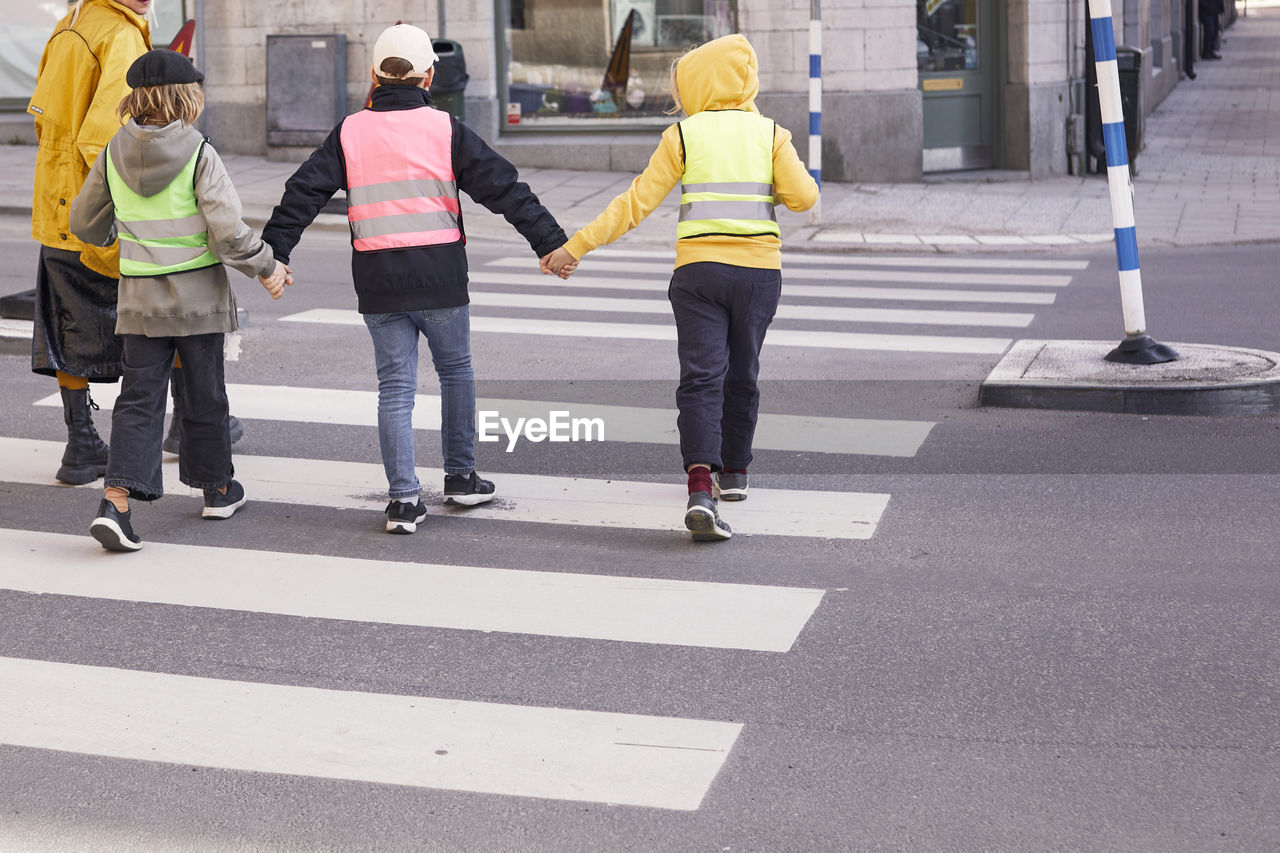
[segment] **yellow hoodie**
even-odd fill
[[[676,69],[677,90],[685,112],[690,115],[706,110],[744,110],[759,113],[754,101],[759,89],[757,56],[745,36],[735,34],[711,41],[681,58]],[[637,225],[659,205],[680,180],[684,170],[683,153],[678,126],[673,124],[664,131],[646,169],[635,179],[628,190],[618,195],[594,221],[577,232],[564,246],[577,260],[593,249],[612,242]],[[711,261],[737,266],[772,269],[781,269],[780,239],[771,235],[749,237],[718,235],[676,241],[676,267],[697,262]],[[818,187],[793,148],[790,131],[776,126],[773,151],[774,195],[778,202],[795,211],[810,209],[818,199]]]

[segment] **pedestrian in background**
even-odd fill
[[[125,74],[131,63],[150,49],[149,0],[79,0],[57,25],[42,54],[35,89],[27,109],[32,114],[39,147],[33,178],[32,235],[41,245],[36,291],[32,357],[32,372],[57,377],[69,439],[55,478],[67,484],[84,484],[104,475],[109,451],[92,424],[89,381],[117,381],[121,374],[121,340],[115,335],[118,256],[116,246],[94,247],[77,240],[69,224],[69,208],[104,146],[122,126],[116,107],[129,92]]]
[[[678,181],[682,183],[682,204],[677,231],[675,268],[668,293],[677,324],[680,383],[677,390],[678,430],[689,495],[684,521],[696,541],[730,539],[731,527],[719,516],[717,498],[745,500],[759,403],[759,353],[778,304],[781,286],[781,239],[773,205],[781,203],[793,210],[808,210],[818,199],[818,187],[793,148],[790,132],[760,114],[754,102],[759,89],[757,54],[745,37],[736,34],[714,40],[686,54],[674,65],[671,86],[676,111],[683,109],[688,117],[666,129],[646,169],[592,221],[543,263],[543,273],[563,274],[588,252],[620,237],[654,211]]]
[[[1221,16],[1225,10],[1223,0],[1199,0],[1198,7],[1199,18],[1203,28],[1201,51],[1201,58],[1208,60],[1219,60],[1223,57],[1219,54],[1221,31]]]
[[[203,108],[202,74],[187,58],[171,50],[151,50],[130,65],[126,79],[132,90],[118,105],[120,117],[130,116],[96,161],[71,209],[70,225],[79,238],[92,245],[108,245],[120,238],[120,273],[116,329],[123,342],[123,384],[114,409],[104,495],[90,533],[109,551],[135,551],[142,543],[132,527],[129,497],[148,502],[163,496],[162,449],[166,393],[175,354],[182,358],[186,398],[183,414],[183,450],[179,458],[180,482],[204,492],[203,518],[228,519],[246,502],[244,489],[233,477],[224,371],[224,335],[237,329],[236,303],[222,263],[260,279],[274,298],[279,298],[290,272],[241,219],[241,204],[220,157],[193,125]]]
[[[380,34],[374,45],[371,76],[376,85],[370,107],[345,118],[288,181],[281,201],[264,229],[264,238],[286,264],[302,233],[336,191],[346,189],[353,247],[352,274],[360,311],[372,339],[379,383],[378,424],[381,453],[389,487],[386,528],[389,533],[412,534],[427,514],[416,472],[412,416],[416,396],[419,334],[427,340],[441,388],[441,440],[444,463],[444,503],[475,506],[493,499],[496,486],[475,472],[475,384],[470,351],[466,253],[458,190],[510,221],[540,258],[565,243],[565,233],[510,164],[470,129],[445,112],[432,108],[429,93],[436,57],[429,34],[414,25],[396,25]]]

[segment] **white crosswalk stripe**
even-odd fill
[[[901,457],[913,457],[935,424],[925,421],[837,418],[761,413],[753,445],[757,449]],[[377,426],[377,392],[334,389],[228,383],[226,387],[232,408],[240,418],[365,426]],[[519,418],[547,418],[551,412],[564,411],[576,419],[599,420],[603,426],[597,440],[635,443],[678,444],[675,410],[582,403],[479,398],[476,405],[479,412],[491,411],[513,423]],[[440,396],[417,394],[413,416],[415,429],[440,430]],[[120,386],[102,383],[93,388],[95,402],[104,410],[113,409]],[[59,393],[37,400],[35,405],[60,408],[62,404]],[[507,441],[505,433],[487,432]]]
[[[684,504],[685,489],[681,484],[543,476],[506,473],[494,476],[501,481],[501,497],[488,504],[462,511],[428,503],[432,515],[559,525],[585,525],[605,528],[662,531],[683,530],[681,517],[671,509]],[[870,539],[890,499],[888,494],[752,489],[751,499],[724,512],[742,534],[848,539]],[[307,503],[335,508],[380,511],[385,498],[386,480],[382,465],[285,457],[236,455],[237,479],[253,486],[253,500],[277,503],[297,503],[301,494]],[[4,478],[11,483],[48,484],[51,471],[56,470],[64,446],[58,442],[0,438],[0,452],[7,461]],[[165,471],[165,493],[195,496],[201,494],[181,484],[171,465]],[[419,467],[417,476],[425,484],[443,482],[443,470]]]
[[[148,761],[477,792],[691,810],[697,808],[743,727],[734,723],[319,689],[0,657],[0,743]]]
[[[1072,281],[1069,274],[1030,273],[956,272],[948,270],[908,270],[897,267],[890,268],[877,264],[865,264],[859,259],[856,266],[845,262],[839,265],[785,267],[784,282],[796,280],[851,281],[885,281],[911,283],[992,285],[1031,287],[1065,287]],[[619,274],[654,274],[669,277],[672,271],[672,263],[657,261],[611,260],[606,263],[609,270]],[[526,259],[512,257],[491,261],[486,267],[528,270],[530,262]],[[585,271],[592,258],[589,254],[582,262]]]
[[[909,302],[970,303],[1052,305],[1057,294],[1050,292],[990,291],[982,290],[905,288],[901,287],[856,287],[831,284],[805,285],[788,283],[784,286],[783,305],[796,298],[818,298],[836,300],[871,300]],[[666,294],[669,282],[655,277],[622,280],[593,276],[589,273],[575,273],[569,281],[538,274],[499,273],[481,269],[469,273],[473,300],[478,291],[476,285],[485,286],[492,285],[512,287],[554,288],[563,291],[578,289],[586,291],[619,291]]]
[[[380,623],[650,643],[786,652],[823,596],[821,590],[555,572],[397,562],[147,543],[145,560],[112,561],[109,574],[102,571],[105,551],[85,561],[85,537],[0,529],[0,548],[11,557],[0,564],[0,589]]]
[[[584,709],[578,701],[508,701],[499,688],[477,690],[481,701],[420,695],[411,688],[379,692],[358,681],[341,690],[288,684],[286,675],[207,677],[189,673],[0,655],[0,744],[137,761],[465,792],[681,810],[699,809],[745,726],[694,711],[678,717]],[[343,555],[165,541],[165,530],[143,530],[145,548],[129,556],[106,553],[81,530],[17,530],[6,521],[0,531],[0,592],[13,596],[59,596],[87,607],[144,605],[165,620],[194,607],[202,613],[313,621],[308,631],[339,625],[413,629],[461,646],[480,637],[573,648],[622,643],[628,657],[655,653],[779,657],[795,650],[826,594],[779,570],[777,585],[694,580],[666,563],[633,563],[602,550],[599,569],[534,558],[507,568],[480,546],[473,561],[403,559],[415,553]],[[1012,340],[971,330],[1026,328],[1086,264],[1077,260],[787,254],[783,302],[766,343],[773,347],[994,356],[1004,352]],[[609,248],[593,254],[570,282],[528,273],[529,258],[503,258],[471,273],[473,333],[674,342],[675,328],[665,299],[672,253]],[[584,537],[631,530],[628,547],[661,549],[685,540],[683,484],[525,473],[495,473],[499,496],[491,503],[461,511],[441,504],[442,469],[418,468],[429,515],[423,528],[444,539],[465,540],[476,529],[502,529],[578,545]],[[810,558],[872,538],[890,506],[889,493],[753,487],[748,501],[720,506],[738,536]],[[298,505],[339,512],[340,524],[380,530],[387,480],[380,464],[241,452],[234,463],[251,501],[277,516]],[[824,457],[908,459],[918,454],[935,426],[931,421],[832,417],[773,411],[760,414],[756,449]],[[233,411],[245,421],[301,425],[314,434],[361,427],[376,446],[377,395],[372,374],[365,390],[244,383],[228,384]],[[631,445],[678,445],[674,408],[482,397],[476,407],[512,421],[564,413],[603,424],[602,442],[624,454]],[[0,435],[0,481],[24,489],[52,489],[62,442]],[[312,308],[279,318],[290,324],[363,325],[354,311]],[[440,397],[421,393],[415,401],[414,428],[440,430]],[[199,492],[181,484],[171,460],[163,466],[166,492],[198,506]],[[93,397],[111,410],[119,388],[96,384]],[[45,414],[62,403],[56,393],[29,400]],[[89,507],[102,482],[77,488]],[[587,315],[635,315],[615,323],[581,318]],[[891,327],[939,327],[938,335]]]
[[[768,333],[767,342],[769,346],[987,355],[1001,355],[1013,342],[1007,338],[855,333],[781,329],[774,328]],[[676,341],[676,328],[673,321],[662,323],[614,323],[565,320],[540,320],[472,315],[470,331],[544,336]],[[339,309],[310,309],[280,319],[285,322],[348,325],[364,325],[361,316],[354,311]]]

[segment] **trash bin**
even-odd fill
[[[1145,120],[1142,108],[1142,51],[1128,46],[1116,46],[1118,76],[1127,153],[1131,170],[1136,174],[1136,157],[1144,142]],[[1107,166],[1094,62],[1090,61],[1087,66],[1086,81],[1086,142],[1087,152],[1094,162],[1092,171],[1105,174]],[[1088,28],[1086,34],[1087,43],[1091,45]]]
[[[433,105],[450,113],[460,121],[465,120],[465,107],[464,90],[469,77],[466,68],[462,45],[455,41],[447,39],[434,39],[433,46],[438,58],[435,64],[435,73],[430,90]]]
[[[1128,157],[1132,169],[1136,174],[1136,157],[1144,144],[1145,121],[1142,96],[1142,69],[1143,55],[1140,49],[1127,46],[1116,46],[1117,64]]]

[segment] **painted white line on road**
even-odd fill
[[[899,457],[914,457],[935,423],[918,421],[839,418],[761,413],[758,419],[753,446],[757,449]],[[377,392],[289,386],[227,384],[227,392],[237,418],[365,426],[377,426]],[[603,424],[603,437],[603,441],[679,445],[675,410],[580,403],[478,398],[477,411],[495,411],[513,425],[520,417],[548,420],[549,412],[560,411],[575,419],[599,419]],[[416,394],[413,421],[414,429],[439,430],[441,425],[440,396]],[[94,389],[94,400],[102,410],[113,409],[121,386],[103,384]],[[37,400],[34,405],[61,408],[61,395],[53,394]]]
[[[444,481],[442,469],[417,468],[419,480],[427,486],[427,511],[436,516],[655,531],[687,533],[682,523],[687,491],[682,484],[527,475],[506,473],[493,475],[499,499],[464,511],[439,505],[440,493],[432,490]],[[381,526],[387,485],[382,465],[314,459],[235,455],[236,476],[245,486],[249,500],[369,511],[369,520],[357,519],[351,523]],[[889,494],[806,490],[777,490],[752,488],[750,500],[720,509],[737,534],[791,536],[842,539],[870,539],[888,503]],[[59,466],[64,443],[0,437],[0,481],[53,486],[52,473]],[[198,497],[202,494],[179,483],[175,464],[165,465],[165,493]],[[100,482],[77,488],[102,489]]]
[[[33,321],[26,320],[8,319],[0,318],[0,338],[6,338],[31,340],[33,333]]]
[[[495,794],[691,810],[697,809],[741,731],[741,724],[244,682],[14,658],[0,658],[0,742],[10,745],[153,762]]]
[[[783,274],[783,282],[798,280],[864,281],[939,284],[969,284],[994,286],[1063,287],[1069,285],[1072,276],[1034,273],[1016,274],[1012,273],[978,272],[974,273],[952,272],[947,269],[920,271],[897,269],[885,271],[874,266],[863,268],[838,266],[832,267],[788,267]],[[664,274],[669,278],[672,268],[668,264],[640,261],[610,261],[607,268],[609,273],[652,274]],[[519,258],[507,257],[488,262],[485,266],[491,268],[513,268],[528,271],[529,261]],[[589,254],[582,263],[589,266],[591,258]]]
[[[1039,292],[957,290],[832,285],[797,285],[787,282],[785,275],[781,302],[789,305],[792,298],[857,299],[891,301],[969,302],[976,303],[1050,305],[1056,301],[1056,294]],[[579,273],[566,281],[538,274],[494,273],[481,270],[469,272],[472,296],[478,292],[474,285],[493,285],[565,289],[579,288],[597,291],[622,291],[667,294],[668,280],[655,277],[631,279],[593,277]]]
[[[0,549],[9,556],[0,563],[0,588],[18,591],[360,622],[655,644],[781,652],[787,652],[822,599],[823,590],[546,571],[426,564],[148,542],[135,559],[113,559],[90,537],[0,528]]]
[[[1012,342],[1005,338],[877,334],[771,329],[766,337],[769,345],[807,348],[988,355],[1001,355]],[[545,336],[648,340],[676,342],[675,325],[595,322],[471,316],[471,331],[505,334],[521,334]],[[312,309],[280,318],[284,322],[293,322],[363,326],[363,321],[357,312],[339,309]]]
[[[813,264],[835,267],[942,267],[948,269],[1031,269],[1082,270],[1088,267],[1089,260],[1073,259],[958,257],[951,255],[941,256],[936,254],[912,256],[854,254],[838,252],[822,253],[805,253],[784,248],[782,254],[785,280],[787,267],[792,263]],[[675,254],[670,250],[642,250],[611,246],[592,251],[586,259],[601,258],[611,261],[627,258],[662,259],[674,264]],[[1107,239],[1113,239],[1113,234],[1101,234]],[[984,239],[982,235],[971,235],[976,239]]]
[[[776,319],[855,323],[872,323],[1026,328],[1034,318],[1034,314],[945,310],[897,309],[784,304],[780,304],[775,315]],[[611,312],[671,317],[672,309],[668,301],[655,299],[594,297],[537,293],[506,293],[471,291],[470,296],[472,306],[511,308],[523,308],[560,311]]]

